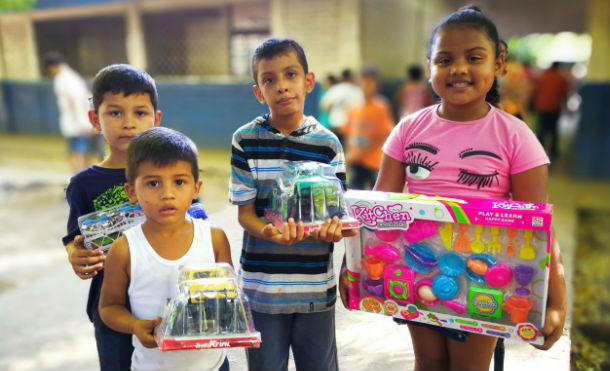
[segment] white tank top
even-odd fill
[[[174,260],[167,260],[157,254],[144,236],[141,225],[132,228],[124,232],[129,245],[130,257],[130,280],[128,291],[132,313],[136,318],[150,320],[162,315],[167,299],[175,296],[177,292],[177,281],[180,267],[189,264],[211,263],[215,262],[209,221],[198,219],[192,219],[194,228],[193,241],[188,251],[181,258]],[[132,370],[217,370],[225,359],[225,349],[197,350],[162,352],[157,348],[150,349],[144,347],[134,334],[132,341],[135,349],[132,358]]]

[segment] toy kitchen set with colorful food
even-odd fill
[[[359,235],[346,239],[347,274],[352,286],[349,297],[350,308],[406,319],[423,323],[536,344],[542,344],[544,339],[539,333],[544,324],[550,261],[551,215],[552,205],[548,204],[476,199],[458,199],[408,194],[365,191],[349,191],[344,194],[346,206],[361,226]]]

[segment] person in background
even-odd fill
[[[407,69],[407,73],[408,81],[400,87],[396,95],[396,101],[399,107],[399,117],[403,117],[417,111],[434,103],[434,100],[431,89],[428,83],[423,80],[424,72],[422,68],[418,65],[410,65]]]
[[[553,62],[550,68],[543,72],[537,80],[535,88],[535,99],[534,108],[538,115],[538,127],[537,136],[540,142],[545,148],[551,159],[555,159],[558,154],[559,138],[558,125],[559,117],[568,97],[571,87],[571,83],[566,74],[562,69],[560,62]],[[545,143],[548,137],[549,143]]]
[[[529,121],[529,117],[527,113],[528,103],[531,97],[533,87],[531,81],[526,74],[522,64],[508,53],[508,48],[505,42],[500,43],[502,52],[505,56],[505,68],[503,72],[502,77],[498,79],[498,85],[500,97],[499,107],[505,111],[524,121],[530,125]]]
[[[348,122],[343,128],[343,132],[346,144],[346,163],[348,167],[348,184],[350,189],[362,189],[371,190],[377,177],[382,155],[382,146],[394,126],[394,122],[390,105],[386,98],[378,94],[379,86],[379,74],[377,68],[373,66],[366,66],[361,70],[360,84],[364,97],[364,102],[353,107],[350,111]]]
[[[347,123],[349,110],[353,105],[361,104],[364,99],[361,89],[355,84],[351,69],[343,69],[341,76],[341,82],[334,85],[329,89],[321,100],[319,105],[321,109],[329,112],[329,121],[330,129],[337,137],[342,144],[344,144],[342,130],[343,126]]]
[[[330,88],[338,82],[335,76],[329,73],[324,81],[321,85],[321,90],[319,96],[318,105],[319,107],[320,102],[326,94]],[[324,127],[328,129],[330,128],[329,115],[328,111],[320,108],[319,110],[318,119],[319,123]]]
[[[68,65],[64,61],[61,55],[56,52],[48,52],[43,58],[46,71],[53,79],[53,86],[57,101],[60,117],[59,115],[60,130],[62,134],[68,140],[68,154],[70,166],[74,173],[84,169],[88,166],[88,155],[91,145],[92,128],[88,118],[89,105],[88,99],[91,95],[83,78]]]

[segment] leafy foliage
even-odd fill
[[[19,11],[23,11],[32,9],[35,4],[36,4],[37,0],[0,0],[0,12]]]
[[[608,288],[610,284],[610,271],[607,266],[610,259],[610,212],[606,210],[580,210],[578,228],[578,243],[575,258],[575,265],[573,281],[573,301],[572,330],[571,369],[591,371],[610,369],[610,292]]]

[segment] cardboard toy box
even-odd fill
[[[345,202],[362,227],[358,236],[346,238],[346,248],[348,275],[353,284],[349,301],[351,309],[361,310],[454,329],[538,344],[542,344],[544,338],[538,334],[544,324],[550,261],[551,212],[552,205],[501,200],[459,199],[408,194],[365,191],[348,191],[345,195]]]

